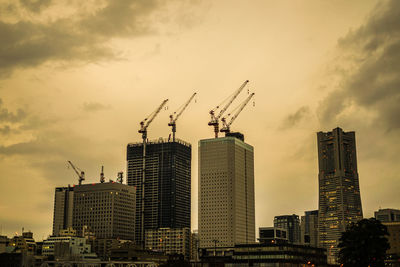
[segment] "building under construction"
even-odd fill
[[[140,243],[144,235],[143,231],[161,228],[190,228],[191,217],[191,145],[188,143],[179,139],[175,139],[175,141],[161,138],[155,141],[147,141],[144,174],[144,198],[141,198],[143,173],[143,143],[130,143],[127,147],[127,184],[137,188],[135,237],[138,243]],[[142,207],[143,203],[142,199],[144,199],[144,223],[143,228],[141,227],[142,217]]]

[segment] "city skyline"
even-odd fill
[[[177,123],[177,137],[192,143],[192,230],[197,228],[198,171],[197,141],[204,138],[212,138],[214,132],[207,125],[210,110],[249,78],[249,89],[256,93],[254,106],[249,104],[232,126],[232,130],[244,133],[247,142],[255,148],[255,199],[256,229],[261,226],[272,226],[273,216],[287,214],[303,215],[304,211],[318,208],[318,156],[315,132],[329,131],[339,126],[345,131],[355,131],[357,135],[357,153],[364,217],[371,217],[379,207],[396,209],[400,207],[397,158],[399,148],[396,142],[400,127],[398,116],[399,79],[394,77],[400,62],[395,45],[400,43],[398,38],[385,39],[400,29],[394,20],[400,12],[400,3],[393,1],[360,1],[327,3],[319,1],[277,2],[256,1],[251,6],[239,1],[214,3],[210,1],[194,1],[187,4],[176,2],[164,5],[156,1],[138,2],[138,8],[127,8],[122,4],[113,6],[117,11],[126,10],[118,16],[106,5],[97,8],[89,3],[79,13],[74,3],[62,14],[63,2],[32,6],[0,0],[1,24],[0,73],[0,226],[3,235],[11,236],[23,227],[34,232],[36,241],[47,237],[52,229],[54,188],[78,183],[76,174],[66,166],[69,159],[86,172],[86,183],[98,182],[101,166],[105,166],[106,178],[116,180],[117,172],[126,170],[125,151],[127,142],[140,142],[139,122],[155,109],[162,99],[169,98],[168,110],[162,111],[149,128],[149,139],[167,138],[170,132],[168,115],[181,106],[194,91],[198,92],[197,103],[192,103]],[[73,22],[82,25],[82,33],[72,32]],[[367,55],[371,58],[354,66],[356,60]],[[105,27],[107,20],[113,21],[116,28]],[[72,44],[64,35],[78,38]],[[244,91],[239,97],[238,103],[247,95]],[[42,44],[53,43],[52,50]],[[24,21],[23,27],[13,23]],[[384,63],[385,56],[392,60]],[[38,43],[28,41],[36,38]]]

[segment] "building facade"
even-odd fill
[[[294,215],[285,215],[275,216],[274,219],[274,226],[275,228],[279,228],[286,229],[287,232],[288,242],[292,244],[300,244],[301,242],[300,220],[298,215],[292,214]]]
[[[400,222],[400,210],[396,209],[379,209],[379,210],[374,212],[374,216],[375,218],[383,223],[386,222]]]
[[[199,140],[199,235],[201,248],[219,246],[223,247],[230,246],[240,243],[255,243],[254,176],[254,148],[240,139],[233,136],[228,136],[223,138],[218,138]]]
[[[318,210],[314,210],[310,211],[306,211],[304,216],[301,216],[301,221],[300,225],[301,231],[301,242],[303,245],[307,245],[315,247],[318,247],[318,222],[319,224],[318,217]]]
[[[177,229],[165,228],[160,228],[153,230],[146,230],[145,237],[145,247],[150,250],[163,252],[168,255],[178,254],[183,255],[185,260],[190,261],[190,234],[191,236],[190,228]]]
[[[103,183],[77,185],[74,188],[74,198],[73,221],[72,226],[77,232],[78,236],[83,236],[85,228],[88,227],[98,239],[107,238],[123,239],[130,240],[134,240],[135,222],[135,205],[136,195],[135,188],[127,185],[113,182]]]
[[[283,228],[269,227],[260,227],[259,230],[259,242],[263,244],[271,244],[269,243],[276,244],[284,244],[288,243],[288,237],[287,230]]]
[[[388,239],[390,246],[390,247],[386,252],[386,259],[385,261],[386,265],[384,266],[400,266],[400,222],[383,222],[383,225],[385,225],[390,236],[386,236]]]
[[[357,166],[356,149],[355,132],[345,132],[340,128],[336,128],[329,132],[317,132],[318,152],[319,174],[319,243],[321,247],[328,249],[328,256],[333,264],[336,262],[338,250],[337,246],[342,233],[350,223],[360,221],[363,217],[360,194],[358,171]]]
[[[199,237],[198,230],[193,230],[192,234],[191,232],[190,247],[190,261],[194,262],[198,262],[199,260]]]
[[[191,144],[178,139],[174,142],[164,139],[160,139],[156,141],[148,141],[146,147],[145,172],[144,207],[144,230],[155,230],[161,228],[171,228],[175,229],[190,228],[191,217]],[[143,143],[132,143],[127,146],[127,184],[137,188],[136,205],[136,229],[135,236],[138,244],[142,244],[143,235],[141,226],[142,216],[142,195],[143,161]]]
[[[74,196],[73,187],[67,186],[69,187],[56,187],[55,190],[54,204],[53,223],[53,228],[52,235],[55,236],[59,235],[59,231],[68,228],[72,226],[73,206],[73,200]]]

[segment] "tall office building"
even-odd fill
[[[301,242],[300,220],[298,215],[292,214],[294,215],[285,215],[275,216],[274,219],[274,227],[277,228],[281,228],[286,230],[287,232],[288,242],[294,244],[300,244]]]
[[[336,262],[338,250],[337,246],[342,233],[350,223],[359,221],[363,218],[358,177],[356,151],[355,132],[345,132],[340,128],[336,128],[329,132],[317,132],[318,148],[319,176],[319,242],[320,246],[328,250],[328,257],[331,262]]]
[[[243,135],[237,135],[221,138],[205,139],[199,141],[199,235],[201,248],[218,246],[223,247],[231,247],[239,243],[255,243],[254,176],[254,154],[253,147],[243,141]]]
[[[66,229],[72,226],[73,204],[73,198],[74,196],[73,187],[67,186],[69,187],[59,187],[55,188],[54,206],[53,221],[53,230],[52,235],[58,237],[60,230]]]
[[[382,222],[400,222],[400,210],[396,209],[379,209],[379,210],[374,212],[374,218]]]
[[[112,182],[107,183],[102,183],[78,185],[74,186],[74,197],[73,220],[72,226],[77,232],[79,236],[84,235],[83,231],[86,226],[93,232],[96,238],[103,239],[111,238],[118,239],[134,240],[135,205],[136,193],[134,188],[123,184]]]
[[[144,230],[153,230],[161,228],[190,228],[191,217],[191,145],[177,138],[174,142],[160,138],[159,140],[147,142],[146,149],[145,170],[144,211]],[[135,234],[137,243],[142,244],[144,235],[141,231],[142,204],[143,143],[132,143],[127,145],[127,181],[128,185],[137,187],[136,205],[136,230]]]
[[[301,231],[301,243],[304,245],[308,245],[314,247],[318,247],[318,222],[319,224],[318,215],[318,210],[314,210],[310,211],[306,211],[304,216],[301,216],[301,221],[300,225]]]

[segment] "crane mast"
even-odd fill
[[[209,112],[211,116],[211,121],[207,124],[214,127],[215,138],[218,138],[219,126],[219,119],[229,107],[236,98],[247,84],[248,84],[249,80],[246,80],[234,93],[230,98],[226,105],[222,108],[218,114],[219,115],[215,115],[216,112],[219,107],[219,105]]]
[[[175,142],[176,124],[176,122],[181,115],[193,99],[197,93],[194,93],[189,99],[183,106],[179,112],[179,109],[175,112],[168,117],[170,117],[170,121],[168,124],[168,126],[172,126],[173,142]],[[175,114],[175,118],[174,116]]]
[[[79,177],[78,179],[79,185],[81,185],[83,180],[85,180],[85,175],[84,171],[80,170],[78,167],[74,166],[74,164],[70,161],[67,162],[71,165],[71,166],[75,172],[78,176]]]
[[[238,108],[238,109],[235,114],[231,117],[231,120],[227,123],[225,117],[221,119],[223,126],[220,131],[222,132],[229,133],[230,131],[230,127],[231,125],[235,120],[244,108],[255,94],[256,93],[251,93],[242,103]],[[230,114],[227,115],[230,116]]]
[[[161,110],[168,101],[168,99],[165,99],[158,107],[157,109],[146,118],[142,121],[140,123],[140,128],[138,132],[142,134],[143,144],[142,165],[142,171],[141,192],[141,239],[140,241],[143,249],[145,248],[145,244],[144,239],[145,235],[144,230],[144,214],[145,208],[144,210],[145,198],[145,180],[146,172],[145,174],[146,160],[146,155],[147,133],[147,129],[156,116],[158,115]]]

